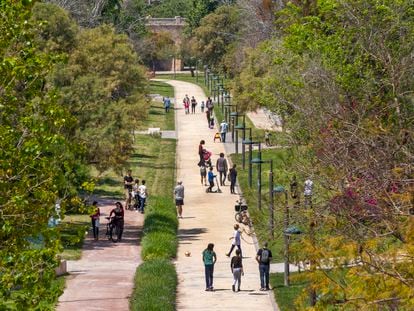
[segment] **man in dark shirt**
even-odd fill
[[[132,191],[134,180],[132,176],[132,171],[128,169],[126,177],[125,175],[124,178],[124,185],[125,197],[126,199],[125,204],[126,208],[130,207],[132,200]]]
[[[259,249],[257,253],[256,260],[259,264],[260,279],[261,285],[260,291],[264,291],[269,290],[269,281],[270,263],[272,258],[272,254],[271,252],[267,247],[268,245],[266,241],[263,246],[263,248]]]

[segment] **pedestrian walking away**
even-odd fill
[[[196,98],[195,100],[194,96],[192,96],[191,101],[191,113],[194,114],[196,113],[196,109],[197,103]]]
[[[220,153],[220,155],[216,162],[216,168],[219,173],[220,185],[221,186],[225,186],[225,182],[227,174],[228,166],[227,161],[224,156],[224,153]]]
[[[229,171],[230,186],[230,190],[231,194],[236,194],[235,191],[235,187],[237,178],[237,174],[236,165],[235,163],[232,168]]]
[[[209,110],[206,110],[206,116],[208,124],[208,127],[210,127],[210,115],[211,117],[210,112]]]
[[[220,128],[221,142],[225,143],[226,139],[226,135],[228,130],[228,125],[224,119],[220,125]]]
[[[258,262],[259,266],[260,280],[261,286],[260,290],[263,291],[268,290],[270,289],[269,284],[269,278],[270,264],[272,257],[272,253],[268,248],[267,249],[268,245],[266,241],[263,246],[263,248],[259,249],[256,256],[256,261]]]
[[[232,257],[230,267],[231,265],[231,269],[233,276],[233,278],[232,291],[235,292],[237,287],[237,291],[240,291],[241,281],[241,276],[244,275],[241,253],[239,249],[236,249],[236,255]]]
[[[201,112],[202,113],[204,113],[205,104],[204,101],[202,101],[200,106]]]
[[[134,180],[132,176],[132,170],[129,169],[126,176],[124,176],[124,182],[125,200],[125,205],[127,209],[131,204],[132,198],[132,189]]]
[[[233,236],[228,239],[233,240],[231,246],[230,251],[225,255],[229,258],[231,254],[236,245],[239,250],[240,250],[240,255],[242,258],[241,240],[241,233],[239,229],[239,225],[235,223],[234,227],[234,231]]]
[[[214,291],[213,282],[214,266],[217,260],[217,258],[216,254],[213,249],[214,249],[214,245],[213,243],[209,243],[207,247],[202,253],[202,259],[205,267],[205,271],[206,291]]]
[[[198,152],[200,159],[199,164],[198,162],[198,166],[199,166],[203,165],[204,161],[204,149],[205,141],[203,140],[201,140],[198,147]]]
[[[206,102],[206,107],[207,109],[210,113],[211,116],[214,108],[214,105],[212,100],[209,96]]]
[[[148,193],[145,180],[142,180],[142,184],[140,185],[138,189],[139,199],[139,210],[143,215],[146,202],[147,196],[148,198]]]
[[[183,102],[185,110],[185,114],[189,114],[190,100],[187,94],[186,94],[183,100]]]
[[[207,182],[206,178],[207,174],[207,170],[205,164],[203,163],[200,167],[201,184],[205,186],[207,186]]]
[[[210,116],[210,127],[209,125],[210,129],[211,129],[215,128],[214,127],[215,122],[214,117]]]
[[[90,216],[91,218],[92,227],[93,235],[95,241],[99,240],[99,233],[100,215],[100,210],[98,206],[98,202],[96,201],[95,200],[92,204],[93,210],[93,214]]]
[[[184,204],[184,186],[182,185],[182,181],[178,181],[177,184],[177,185],[174,189],[174,193],[175,201],[177,212],[177,216],[178,218],[182,218],[182,211],[183,211],[182,207]]]
[[[171,101],[169,97],[167,96],[163,98],[164,108],[165,108],[165,112],[168,113],[171,105]]]

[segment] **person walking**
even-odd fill
[[[98,206],[98,202],[96,201],[95,200],[92,204],[93,210],[93,214],[89,217],[91,217],[92,228],[94,239],[95,241],[99,240],[99,226],[100,214],[100,210]]]
[[[225,182],[227,174],[228,166],[227,161],[224,156],[224,153],[220,153],[220,155],[216,162],[216,168],[219,173],[220,179],[220,186],[225,186]]]
[[[239,229],[239,225],[235,223],[234,227],[234,231],[233,236],[228,239],[233,240],[232,243],[230,250],[226,255],[228,257],[230,257],[231,254],[236,245],[239,250],[240,250],[240,255],[242,258],[241,240],[241,233]]]
[[[200,106],[201,112],[202,113],[204,113],[205,104],[204,101],[202,101]]]
[[[146,200],[147,196],[148,198],[148,193],[146,185],[145,186],[146,182],[145,180],[142,180],[142,184],[140,185],[138,189],[139,201],[140,205],[139,206],[139,210],[143,215],[145,206]]]
[[[109,217],[113,217],[111,216],[114,215],[114,219],[113,220],[115,225],[119,227],[118,237],[118,241],[121,241],[123,233],[124,227],[124,209],[121,203],[120,202],[116,202],[115,205],[116,207],[110,211]]]
[[[207,180],[206,178],[207,174],[207,170],[205,164],[202,164],[200,167],[201,184],[205,186],[207,186]]]
[[[197,103],[196,98],[195,100],[194,96],[192,96],[191,101],[191,113],[194,114],[196,113],[196,109]]]
[[[132,176],[132,170],[129,169],[126,176],[124,176],[124,182],[125,200],[125,204],[126,208],[129,208],[130,204],[131,206],[132,196],[132,189],[134,180]]]
[[[226,139],[226,134],[228,130],[228,125],[224,119],[220,125],[220,128],[221,142],[225,143]]]
[[[185,114],[189,114],[190,99],[189,98],[187,94],[186,94],[183,100],[183,102],[185,110]]]
[[[182,181],[178,181],[177,184],[177,185],[174,189],[175,202],[177,211],[177,218],[182,218],[182,207],[184,204],[184,186],[182,185]]]
[[[236,194],[235,191],[235,186],[237,179],[237,175],[236,164],[233,164],[233,166],[229,171],[230,186],[230,190],[231,194]]]
[[[207,108],[206,112],[206,116],[208,124],[209,129],[210,127],[210,120],[211,114],[210,116],[210,112]]]
[[[203,140],[201,140],[198,147],[198,152],[200,160],[198,164],[198,166],[200,166],[204,164],[204,149],[205,141]]]
[[[169,97],[167,96],[163,98],[164,108],[165,108],[165,112],[168,113],[171,105],[171,101]]]
[[[270,264],[272,257],[272,252],[267,248],[269,243],[265,242],[263,246],[263,248],[259,249],[256,256],[256,261],[257,261],[259,265],[259,269],[261,286],[260,290],[265,291],[270,289],[269,284],[269,278]]]
[[[205,267],[205,271],[206,291],[212,291],[214,290],[213,286],[213,282],[214,266],[217,260],[217,258],[216,254],[213,249],[214,249],[214,245],[213,243],[209,243],[207,247],[202,253],[202,259]]]
[[[241,253],[239,249],[236,249],[236,255],[232,257],[230,267],[231,265],[231,269],[233,276],[233,280],[232,291],[235,292],[236,288],[236,284],[237,286],[237,291],[240,291],[241,281],[241,276],[244,275],[242,260]]]
[[[207,109],[210,113],[211,116],[214,108],[214,105],[212,100],[209,96],[206,102],[206,107]]]

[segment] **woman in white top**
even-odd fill
[[[242,258],[241,240],[241,231],[239,230],[239,226],[240,225],[236,224],[234,226],[234,232],[232,237],[229,238],[233,240],[232,243],[230,250],[226,255],[228,257],[230,257],[231,254],[236,245],[239,250],[240,250],[240,255]]]

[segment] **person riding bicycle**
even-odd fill
[[[121,203],[120,202],[116,202],[115,204],[116,208],[112,209],[109,216],[111,218],[113,214],[114,216],[112,219],[112,223],[113,221],[114,225],[119,227],[118,241],[119,240],[121,240],[123,232],[124,226],[124,209]]]
[[[129,169],[126,176],[124,176],[124,186],[126,202],[125,203],[127,209],[131,204],[132,202],[132,191],[134,180],[132,176],[132,170]]]

